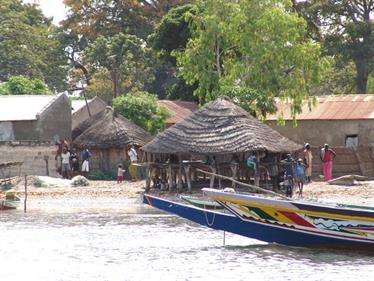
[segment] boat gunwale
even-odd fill
[[[226,192],[208,188],[202,188],[203,192],[207,194],[211,198],[217,201],[230,202],[236,204],[247,205],[251,205],[259,207],[265,207],[282,210],[295,212],[303,214],[311,215],[315,215],[340,218],[352,220],[367,221],[374,222],[374,210],[369,209],[349,208],[342,207],[342,208],[337,207],[326,204],[321,203],[321,204],[312,203],[300,201],[271,199],[247,194],[232,192]],[[240,197],[255,199],[259,199],[262,201],[268,201],[268,204],[262,203],[246,200]],[[310,210],[302,208],[309,206],[313,206],[311,207],[326,209],[325,211],[319,210]],[[336,213],[341,211],[352,212],[356,215]],[[217,195],[209,195],[209,193],[215,194]],[[230,196],[222,196],[222,194]],[[272,204],[269,202],[275,202]],[[273,204],[275,203],[281,203],[279,204]],[[287,206],[288,203],[291,206]],[[358,212],[361,215],[357,215]],[[327,211],[331,210],[331,212]]]

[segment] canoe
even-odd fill
[[[0,210],[7,210],[14,209],[18,208],[21,203],[21,199],[13,192],[7,192],[4,194],[5,193],[0,193]]]
[[[245,200],[230,202],[224,198],[226,194],[214,193],[204,189],[207,195],[214,199],[219,198],[219,202],[230,206],[228,209],[231,213],[224,213],[217,210],[211,210],[146,194],[143,197],[143,203],[189,220],[212,229],[225,231],[266,242],[299,247],[324,248],[334,248],[360,250],[374,252],[374,239],[373,235],[374,225],[374,212],[370,210],[362,211],[358,209],[353,210],[345,209],[341,213],[339,208],[323,207],[307,204],[295,203],[295,207],[289,209],[291,202],[279,200],[279,212],[277,205],[270,205],[261,209],[259,204],[255,203],[257,209],[253,209]],[[235,210],[239,209],[247,214],[238,215],[238,211],[232,212],[235,203]],[[300,207],[300,212],[295,212],[296,208],[299,210],[296,206]],[[306,216],[313,218],[307,220]]]
[[[374,211],[371,207],[327,204],[309,202],[305,201],[280,200],[272,198],[265,198],[254,195],[232,192],[225,192],[214,189],[204,188],[203,191],[207,196],[220,204],[232,214],[243,221],[264,226],[269,233],[281,229],[287,236],[276,240],[275,238],[273,242],[290,245],[295,243],[289,240],[291,236],[298,240],[298,244],[305,246],[342,248],[363,248],[374,249]]]

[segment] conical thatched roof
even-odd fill
[[[281,135],[279,133],[250,115],[250,114],[241,108],[223,98],[219,98],[201,108],[183,121],[178,123],[159,134],[150,142],[146,145],[142,147],[143,151],[154,153],[168,153],[172,154],[185,153],[208,154],[227,154],[253,151],[288,152],[299,150],[303,147],[297,144]]]
[[[152,136],[146,131],[120,115],[116,116],[111,109],[107,110],[92,117],[86,122],[88,124],[82,124],[82,128],[88,125],[91,125],[73,141],[74,144],[81,147],[85,145],[103,149],[113,147],[123,147],[130,144],[141,146],[152,140]]]

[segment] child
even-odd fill
[[[303,187],[305,180],[305,164],[304,164],[302,159],[300,157],[297,161],[295,168],[295,179],[298,185],[299,191],[299,195],[302,196]]]
[[[125,169],[122,169],[122,164],[119,164],[118,167],[117,182],[118,183],[122,183],[123,179],[123,174],[125,171]]]
[[[286,194],[287,197],[291,197],[292,199],[293,193],[293,185],[294,187],[293,177],[291,175],[287,175],[286,178],[283,183],[285,188]]]

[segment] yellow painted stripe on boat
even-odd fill
[[[290,208],[272,205],[267,205],[259,203],[236,199],[216,196],[209,196],[214,200],[228,202],[235,204],[246,205],[252,206],[260,208],[272,208],[281,211],[289,211],[308,215],[317,216],[323,216],[333,218],[343,219],[350,220],[358,220],[363,221],[374,222],[374,218],[362,217],[354,216],[350,216],[320,212],[309,211],[303,210],[299,210],[295,205],[295,208]],[[289,203],[292,204],[292,202]]]
[[[291,220],[282,214],[276,209],[272,208],[263,208],[262,211],[266,212],[266,213],[275,218],[280,222],[285,223],[291,224],[295,224],[295,222]]]
[[[272,217],[279,222],[284,223],[295,224],[295,222],[291,220],[282,214],[276,209],[272,208],[259,208],[261,211],[267,214]],[[235,204],[235,207],[238,208],[245,213],[249,214],[258,218],[259,219],[263,220],[255,211],[247,210],[249,209],[241,205]]]
[[[366,236],[370,233],[364,232],[366,231],[361,231],[357,230],[349,229],[342,228],[342,230],[348,231],[355,234],[364,235]]]

